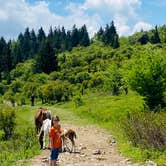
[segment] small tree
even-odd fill
[[[138,53],[141,55],[137,56],[133,61],[132,59],[130,65],[127,75],[127,79],[132,88],[142,95],[143,96],[145,96],[147,103],[150,107],[150,108],[154,108],[159,105],[163,106],[165,105],[164,94],[165,90],[166,92],[166,67],[165,54],[159,50],[153,50],[152,45],[147,45],[146,50]]]

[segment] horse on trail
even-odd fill
[[[40,108],[37,112],[35,116],[35,124],[37,133],[39,137],[39,141],[41,148],[41,149],[45,149],[45,145],[46,137],[48,134],[51,127],[51,112],[46,109],[47,110]]]
[[[45,149],[46,147],[46,135],[47,137],[51,127],[51,120],[47,118],[48,119],[43,120],[43,124],[40,130],[39,137],[39,141],[41,148],[41,149]]]
[[[37,134],[39,133],[43,122],[43,108],[39,108],[39,110],[37,110],[37,111],[34,118],[35,124],[35,126]]]
[[[76,133],[73,129],[64,129],[62,135],[61,133],[62,145],[62,151],[64,151],[65,153],[66,150],[70,152],[75,152],[75,139],[77,138]],[[67,144],[67,140],[70,140],[72,147],[71,145],[71,149],[69,148]]]

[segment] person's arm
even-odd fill
[[[50,149],[53,149],[53,135],[54,131],[51,129],[50,128],[49,137],[49,145]]]
[[[53,149],[53,138],[49,138],[49,145],[50,149]]]

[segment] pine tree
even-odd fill
[[[22,49],[21,49],[19,41],[18,41],[14,43],[13,42],[11,55],[12,57],[12,67],[15,68],[15,67],[19,62],[23,62],[23,60]]]
[[[119,37],[116,33],[113,38],[114,38],[112,47],[115,49],[119,47],[120,46],[119,43]]]
[[[79,33],[77,27],[76,29],[76,25],[74,25],[72,29],[71,38],[72,47],[76,47],[79,43]]]
[[[99,30],[97,33],[97,40],[102,41],[103,41],[103,37],[104,31],[101,26]]]
[[[158,33],[158,29],[156,24],[155,29],[154,31],[153,29],[153,34],[151,38],[151,43],[156,44],[157,43],[161,43],[160,38]]]
[[[105,28],[105,32],[104,30],[102,37],[102,41],[107,45],[109,45],[113,47],[114,48],[118,48],[119,46],[119,37],[116,31],[116,29],[114,25],[114,22],[112,21],[109,27],[108,23]],[[103,31],[99,32],[102,33],[102,32]]]
[[[24,54],[24,60],[25,60],[29,59],[31,47],[30,42],[30,35],[29,28],[26,28],[24,35],[23,46],[22,44],[23,48],[22,46],[23,50],[22,50]]]
[[[87,46],[89,46],[90,42],[89,36],[87,30],[86,25],[84,25],[80,28],[79,33],[79,44],[86,47]]]
[[[42,27],[38,30],[37,41],[37,47],[39,50],[41,43],[44,42],[42,41],[46,39],[46,36],[44,31]]]
[[[62,27],[60,38],[61,46],[61,52],[65,51],[66,49],[66,34],[65,29],[66,28]]]
[[[48,40],[43,40],[43,41],[40,48],[38,55],[36,57],[36,72],[44,72],[48,74],[53,71],[57,70],[58,66],[56,65],[58,64],[57,61],[57,55],[56,57],[55,53]]]
[[[60,28],[56,28],[56,26],[53,33],[53,48],[54,48],[56,53],[60,52],[61,47],[60,38],[61,32]]]
[[[1,75],[3,71],[4,73],[5,69],[5,62],[6,48],[6,42],[3,37],[1,37],[0,42],[0,81],[1,79]]]
[[[72,49],[71,36],[71,31],[67,31],[66,40],[66,49],[69,51],[73,50]]]
[[[109,44],[110,38],[109,40],[110,36],[109,38],[110,33],[109,30],[109,26],[110,25],[106,24],[105,30],[103,34],[103,42],[107,45]]]
[[[30,58],[33,58],[37,52],[38,51],[37,42],[37,38],[34,30],[32,28],[32,31],[30,33]]]
[[[49,32],[47,38],[49,42],[52,46],[53,48],[53,36],[54,38],[52,27],[50,27]]]

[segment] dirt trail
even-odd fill
[[[62,128],[71,128],[75,130],[77,134],[76,145],[76,152],[79,152],[77,153],[72,153],[66,152],[60,153],[59,158],[59,166],[141,166],[141,164],[131,163],[130,159],[122,157],[120,154],[117,150],[117,145],[116,141],[112,139],[110,134],[104,130],[96,127],[97,126],[79,126],[68,124],[64,124],[66,125],[62,125]],[[31,166],[48,166],[49,162],[48,158],[50,153],[49,150],[43,150],[41,154],[31,159],[28,165]]]

